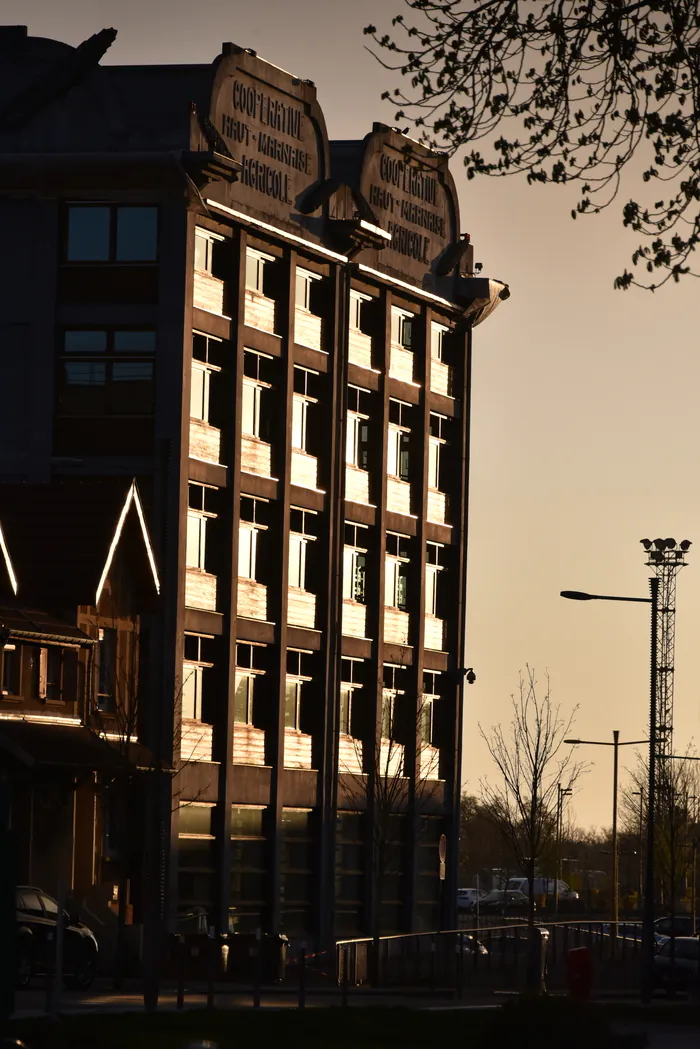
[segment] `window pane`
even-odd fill
[[[103,415],[106,410],[106,367],[104,363],[91,362],[70,363],[66,362],[62,365],[64,382],[61,397],[61,409],[64,414],[73,415]]]
[[[201,712],[201,705],[200,701],[201,691],[201,676],[203,672],[203,668],[183,663],[182,704],[182,717],[189,719],[199,719]]]
[[[262,277],[263,271],[263,261],[252,255],[247,255],[246,260],[246,288],[250,290],[254,290],[262,293],[263,289]]]
[[[306,423],[307,403],[304,399],[295,396],[293,400],[292,423],[292,447],[302,450],[306,450]]]
[[[353,599],[364,604],[366,597],[366,554],[355,552],[353,563],[354,567],[353,592]]]
[[[257,532],[253,529],[241,527],[239,530],[239,546],[238,573],[240,577],[244,578],[255,579]]]
[[[304,580],[305,542],[300,537],[291,535],[289,542],[289,586],[296,587],[304,588]]]
[[[399,453],[400,431],[390,428],[388,432],[387,463],[387,474],[390,476],[398,476],[399,472]]]
[[[127,415],[140,415],[151,414],[153,409],[153,365],[149,362],[115,362],[112,366],[112,382],[110,390],[110,412],[114,414]]]
[[[18,695],[20,690],[20,655],[21,649],[16,649],[6,646],[0,654],[2,661],[2,695]]]
[[[109,260],[110,212],[109,207],[93,207],[75,206],[68,209],[68,234],[67,255],[68,261],[105,261]]]
[[[244,434],[252,436],[259,436],[259,389],[254,385],[244,381],[242,389],[242,406],[241,427]]]
[[[155,331],[116,331],[114,334],[114,348],[115,352],[122,352],[132,354],[151,354],[155,353]]]
[[[428,486],[435,489],[439,489],[439,472],[440,446],[436,441],[430,440],[429,445]]]
[[[209,379],[210,373],[205,369],[197,367],[193,365],[191,373],[190,417],[208,422],[209,392]]]
[[[117,630],[113,628],[101,628],[98,652],[99,671],[98,676],[98,708],[103,711],[110,711],[114,709],[115,700],[117,645]]]
[[[211,256],[209,250],[209,239],[196,233],[195,237],[194,256],[194,265],[195,269],[205,272],[209,271]]]
[[[98,353],[102,353],[106,351],[107,347],[107,331],[66,331],[64,334],[64,350],[67,354]]]
[[[56,901],[46,896],[41,897],[46,913],[46,917],[56,919],[58,914],[58,909]]]
[[[118,208],[117,219],[116,260],[121,261],[151,261],[157,258],[157,209],[153,207],[135,207],[125,206]]]
[[[179,834],[199,834],[208,835],[212,833],[212,825],[213,807],[181,803],[179,807]]]
[[[250,724],[252,721],[252,698],[254,683],[254,679],[246,675],[237,675],[236,679],[234,713],[234,720],[239,723]]]
[[[400,610],[405,610],[407,606],[407,588],[408,580],[405,572],[400,565],[397,565],[396,596],[396,605]]]
[[[188,513],[187,524],[186,551],[186,564],[191,567],[204,568],[206,529],[206,519],[196,514]]]
[[[431,570],[430,566],[426,566],[426,589],[425,610],[428,615],[436,615],[437,576],[436,570]]]
[[[287,681],[285,689],[285,726],[297,729],[299,727],[297,714],[298,708],[298,699],[300,684],[295,681]]]
[[[385,605],[394,607],[396,604],[396,581],[398,566],[395,560],[387,559],[385,569]]]
[[[340,694],[339,731],[347,735],[351,735],[351,709],[352,689],[346,685],[341,685]]]
[[[309,295],[310,281],[303,276],[297,273],[296,278],[296,306],[302,308],[309,309]]]

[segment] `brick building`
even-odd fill
[[[144,842],[147,887],[143,906],[173,922],[199,912],[223,931],[263,929],[321,941],[377,930],[429,929],[452,920],[456,885],[465,645],[465,596],[472,331],[509,292],[503,283],[476,275],[446,157],[380,123],[360,142],[330,142],[314,86],[229,43],[211,65],[122,67],[99,64],[114,35],[105,30],[77,48],[0,27],[0,255],[5,275],[0,290],[0,482],[51,486],[91,477],[109,485],[137,477],[160,581],[160,601],[140,616],[148,641],[146,705],[137,733],[161,772],[152,790]],[[443,834],[447,853],[442,882],[438,846]],[[60,603],[60,593],[45,594],[46,608]]]

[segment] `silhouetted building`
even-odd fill
[[[379,123],[363,141],[329,143],[314,86],[229,43],[211,66],[99,66],[112,37],[105,31],[76,49],[9,27],[0,30],[0,258],[0,478],[54,486],[69,478],[139,479],[161,587],[159,608],[140,617],[148,636],[148,709],[139,720],[138,739],[152,755],[163,788],[146,815],[146,896],[170,921],[203,910],[220,929],[281,931],[322,941],[377,930],[430,929],[453,919],[458,859],[472,329],[508,294],[505,284],[474,275],[472,248],[460,231],[458,204],[446,157]],[[445,834],[446,861],[441,882],[439,841]]]

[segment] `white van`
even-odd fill
[[[535,877],[533,887],[535,897],[542,895],[549,896],[553,896],[555,892],[556,880],[552,879],[540,877]],[[528,878],[518,877],[509,878],[506,886],[507,890],[512,890],[519,891],[527,895],[529,894]],[[578,893],[570,889],[566,882],[559,880],[558,885],[559,898],[562,900],[574,900],[578,899]]]

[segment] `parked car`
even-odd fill
[[[533,891],[536,898],[540,896],[555,896],[557,881],[551,878],[535,877],[533,885]],[[506,886],[507,890],[519,891],[529,896],[529,888],[528,879],[523,877],[510,877]],[[579,899],[579,894],[570,888],[566,882],[558,880],[560,902],[575,901]]]
[[[26,988],[33,976],[50,973],[54,965],[55,938],[59,917],[59,911],[57,901],[37,887],[19,886],[16,893],[16,919],[18,974],[18,985]],[[91,984],[96,973],[98,946],[92,930],[79,921],[77,916],[64,911],[62,915],[64,934],[63,972],[66,986],[78,990],[86,990]]]
[[[477,896],[480,902],[488,896],[487,890],[472,888],[463,888],[457,890],[457,904],[458,910],[465,910],[468,912],[475,908]]]
[[[671,936],[672,930],[676,937],[684,937],[697,935],[697,932],[694,933],[692,915],[677,915],[672,919],[669,915],[656,919],[654,923],[654,930],[655,938],[657,943],[662,943]],[[695,920],[695,930],[700,930],[700,917]]]
[[[698,989],[700,978],[700,940],[697,936],[693,937],[680,936],[675,938],[675,953],[673,986],[683,989]],[[666,987],[671,987],[671,962],[672,942],[670,938],[660,945],[654,957],[654,978],[657,986]]]
[[[511,915],[529,915],[529,897],[520,891],[507,889],[497,889],[491,891],[484,900],[480,902],[480,910],[484,913],[507,913]]]

